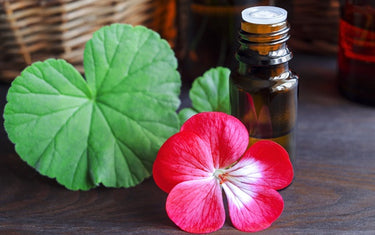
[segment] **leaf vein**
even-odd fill
[[[147,122],[151,123],[155,123],[153,121],[145,120],[136,120],[130,116],[110,105],[106,103],[102,102],[100,103],[106,106],[116,112],[122,116],[131,120],[138,126],[142,128],[142,129],[147,131],[147,133],[148,133],[157,138],[158,138],[158,136],[150,130],[143,126],[139,124],[139,122],[143,123],[147,123]],[[169,127],[173,127],[173,124],[170,125],[162,123],[164,124],[162,125]]]
[[[80,89],[69,79],[67,79],[67,78],[62,72],[58,70],[54,67],[50,65],[49,65],[54,71],[64,78],[64,81],[66,81],[75,88],[75,90],[79,91],[80,93],[84,95],[84,97],[87,97],[87,94],[86,94]],[[59,91],[60,94],[64,95],[63,93]],[[72,95],[68,94],[70,95],[68,96],[74,96]],[[68,64],[69,66],[71,65],[69,64]],[[74,70],[76,69],[74,68],[73,68]],[[83,79],[82,76],[81,79]]]
[[[64,123],[64,124],[60,126],[60,128],[56,131],[54,135],[53,135],[55,138],[52,138],[48,144],[47,144],[42,153],[41,153],[39,158],[35,164],[35,166],[38,166],[42,158],[45,154],[48,148],[52,143],[55,145],[54,142],[56,141],[56,136],[65,128],[67,124],[75,115],[75,114],[79,112],[81,108],[85,106],[83,105],[80,106],[76,108],[76,109],[68,118]],[[50,158],[47,169],[50,169],[52,161],[55,155],[54,154],[52,158]],[[55,175],[54,177],[56,177]]]
[[[110,131],[115,138],[116,139],[116,143],[117,145],[121,144],[125,147],[135,156],[137,156],[136,152],[130,146],[126,144],[126,142],[117,137],[112,127],[109,123],[108,118],[105,114],[105,113],[99,105],[97,105],[98,108],[102,115],[106,121],[107,126]],[[132,174],[133,177],[134,173],[130,167],[127,157],[124,155],[123,155],[127,165],[129,171],[133,173]],[[144,163],[138,158],[137,158],[143,167],[145,168]],[[117,168],[115,168],[115,173],[117,178],[118,173],[116,169]],[[121,148],[119,148],[122,153],[124,154],[124,153]],[[116,159],[114,156],[114,161],[116,161]],[[109,107],[111,106],[106,106]],[[115,166],[114,164],[114,168]]]
[[[38,92],[34,92],[30,91],[30,93],[24,93],[16,91],[12,93],[23,95],[28,95],[43,96],[47,96],[56,97],[60,96],[65,97],[72,97],[80,99],[87,99],[87,96],[84,97],[82,96],[67,94],[58,93],[58,94]]]
[[[117,43],[115,50],[115,52],[111,59],[110,60],[109,62],[106,56],[106,58],[108,66],[109,66],[99,86],[97,86],[97,88],[101,88],[108,75],[111,70],[113,61],[114,61],[114,58],[116,58],[118,53],[119,53],[120,49],[119,51],[118,49],[121,43]],[[124,31],[121,34],[119,42],[122,42],[123,37],[126,35]],[[105,45],[104,42],[103,45]]]
[[[143,41],[141,45],[137,45],[137,48],[136,53],[134,53],[131,63],[129,66],[129,68],[132,68],[136,57],[138,56],[140,51],[141,51],[140,48],[142,48],[150,38],[151,37],[151,33],[150,32],[147,36],[147,38]],[[134,73],[129,73],[132,74]]]
[[[156,56],[154,56],[154,57],[150,63],[148,63],[141,67],[133,71],[129,71],[128,69],[128,73],[123,76],[113,87],[117,87],[120,83],[121,84],[124,79],[128,78],[137,73],[140,71],[144,71],[147,67],[153,65],[155,61]],[[139,54],[140,48],[144,46],[146,42],[150,39],[151,35],[152,34],[149,34],[146,40],[143,42],[141,46],[138,46],[138,50],[134,54],[132,60],[131,58],[131,63],[129,66],[129,68],[133,68],[132,67],[135,61],[136,56]],[[160,52],[160,48],[158,48],[158,53],[153,54],[156,55]],[[160,60],[161,63],[164,60]]]
[[[46,78],[44,71],[37,66],[35,66],[35,70],[36,68],[42,75],[42,77],[40,77],[32,73],[30,73],[30,74],[32,78],[40,80],[49,87],[53,90],[58,93],[60,93],[58,89],[51,84],[47,82],[44,78],[45,76]]]

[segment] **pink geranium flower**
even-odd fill
[[[271,141],[260,141],[248,148],[249,136],[247,130],[239,120],[232,116],[217,112],[207,112],[198,114],[186,121],[179,132],[168,139],[159,150],[153,169],[154,180],[159,187],[169,194],[167,198],[166,207],[167,214],[173,222],[183,230],[193,233],[206,233],[215,231],[221,228],[225,221],[225,214],[222,190],[223,189],[227,197],[229,213],[233,226],[242,231],[248,231],[252,232],[262,230],[268,227],[280,216],[284,204],[281,195],[276,191],[289,185],[293,177],[293,169],[287,153],[281,146]]]

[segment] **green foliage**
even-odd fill
[[[221,67],[217,67],[209,70],[200,77],[193,82],[191,90],[189,92],[189,96],[192,102],[192,107],[182,109],[179,113],[180,122],[183,123],[192,116],[200,112],[217,111],[226,113],[230,114],[229,82],[230,69],[225,68]]]
[[[20,157],[42,174],[55,179],[70,190],[87,190],[101,184],[108,187],[130,187],[138,184],[151,174],[153,162],[160,147],[164,141],[178,130],[179,123],[176,111],[180,103],[179,96],[181,83],[177,69],[177,61],[173,52],[166,41],[161,39],[158,34],[144,27],[119,24],[115,24],[101,29],[94,34],[92,39],[87,42],[84,53],[84,65],[86,81],[76,69],[65,61],[52,59],[35,63],[27,68],[14,80],[7,96],[8,102],[4,111],[4,125],[11,141],[15,144],[16,150]]]

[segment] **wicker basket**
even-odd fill
[[[92,33],[101,27],[113,23],[126,23],[134,25],[145,25],[157,31],[172,44],[175,37],[176,31],[174,23],[175,1],[171,0],[82,0],[0,0],[0,80],[11,81],[19,74],[22,69],[33,62],[51,57],[65,59],[74,65],[79,71],[83,70],[82,64],[84,44],[92,37]]]

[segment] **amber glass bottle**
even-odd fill
[[[266,139],[275,141],[282,145],[289,153],[292,162],[294,162],[295,154],[295,131],[297,112],[297,103],[298,77],[289,70],[288,61],[293,57],[286,44],[289,37],[289,26],[286,20],[287,13],[284,9],[276,7],[266,6],[264,7],[254,7],[245,9],[242,13],[242,20],[240,33],[240,46],[236,55],[238,66],[232,73],[230,81],[231,103],[232,114],[241,120],[248,129],[250,136],[250,145],[259,140]]]
[[[339,38],[338,69],[338,75],[339,87],[342,93],[347,97],[352,100],[371,105],[375,105],[375,76],[374,72],[375,62],[375,0],[346,0],[341,9],[340,29]]]
[[[191,82],[210,68],[218,66],[234,67],[233,58],[238,46],[236,39],[240,21],[240,14],[243,9],[253,6],[268,4],[269,0],[181,0],[179,3],[181,8],[179,18],[180,21],[179,26],[180,29],[178,43],[178,55],[182,63],[180,68],[182,73],[182,79],[187,82]]]

